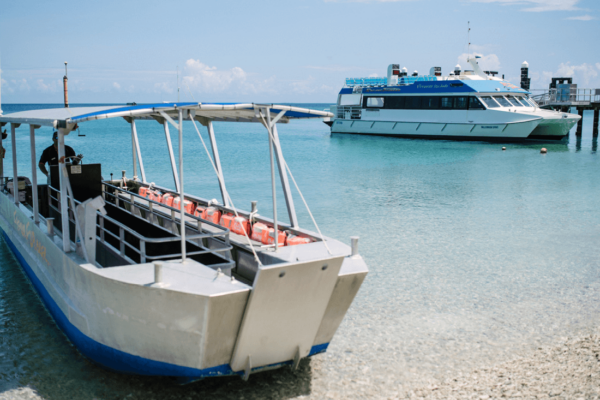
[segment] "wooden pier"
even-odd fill
[[[578,114],[582,117],[577,124],[576,136],[582,136],[583,114],[585,110],[594,110],[593,131],[593,136],[598,138],[598,129],[600,105],[600,89],[578,89],[572,85],[564,85],[558,84],[556,88],[552,88],[546,93],[532,97],[538,104],[541,108],[552,109],[565,112],[569,112],[572,107],[576,107]],[[571,86],[570,88],[560,86]]]

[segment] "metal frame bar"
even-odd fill
[[[277,117],[272,123],[271,132],[273,136],[275,155],[276,155],[280,178],[286,201],[286,204],[291,225],[294,228],[298,227],[298,222],[292,195],[285,166],[285,161],[282,152],[276,125]],[[278,115],[279,118],[286,111],[282,111]]]
[[[218,150],[212,121],[209,119],[207,123],[207,128],[212,150],[215,166],[219,175],[219,185],[223,200],[223,204],[227,207],[229,207],[228,194],[226,189]]]
[[[176,190],[179,192],[180,190],[179,183],[179,179],[175,162],[173,149],[171,141],[170,134],[168,126],[168,121],[165,119],[163,122],[164,130],[168,148],[171,165],[173,176],[175,183]]]
[[[295,228],[299,227],[292,195],[289,184],[287,173],[285,166],[285,161],[281,149],[276,124],[281,117],[285,114],[286,110],[279,112],[275,118],[271,120],[270,108],[261,108],[259,111],[269,135],[270,152],[271,150],[271,145],[275,151],[275,155],[277,158],[278,169],[283,190],[291,226]],[[274,191],[274,208],[276,204]],[[264,121],[263,112],[266,116],[266,121]],[[276,221],[276,212],[273,217]],[[274,174],[272,170],[272,179]]]
[[[137,132],[137,128],[135,123],[135,119],[131,119],[131,126],[134,143],[135,149],[137,153],[137,158],[139,162],[139,165],[142,178],[142,182],[147,182],[146,177],[140,146],[138,137]]]
[[[35,125],[30,125],[30,149],[31,157],[32,179],[32,189],[33,205],[34,223],[39,225],[39,214],[38,193],[37,170],[37,164],[35,146],[35,129],[40,127]]]
[[[136,180],[138,179],[137,174],[137,163],[136,150],[135,129],[135,123],[133,119],[131,121],[131,131],[132,149],[133,169],[133,179]]]
[[[11,144],[12,152],[13,174],[13,196],[14,204],[19,205],[18,177],[17,164],[16,141],[16,129],[20,124],[11,123]]]
[[[96,235],[103,244],[111,246],[106,241],[105,235],[107,234],[119,241],[119,249],[112,247],[115,251],[121,255],[132,264],[136,262],[125,255],[124,250],[127,246],[140,255],[142,264],[147,259],[151,260],[177,257],[181,256],[181,253],[170,254],[158,256],[147,257],[145,252],[146,244],[175,242],[181,239],[176,237],[147,238],[131,228],[108,216],[97,213],[100,218],[96,226],[100,228],[100,233]],[[224,258],[228,262],[215,265],[222,267],[228,264],[233,269],[235,262],[222,254],[225,251],[231,251],[233,248],[226,239],[223,243],[228,246],[217,249],[210,249],[196,243],[203,250],[187,253],[188,256],[207,254],[213,254]],[[227,229],[203,220],[208,224],[217,226],[223,229],[223,233],[203,232],[201,231],[197,234],[190,235],[186,240],[197,240],[205,238],[214,238],[218,239],[229,234]],[[126,232],[140,240],[140,249],[138,250],[124,239],[121,232]],[[105,220],[113,224],[119,228],[119,237],[105,227]],[[107,195],[114,196],[117,200],[128,201],[126,199],[106,191]],[[49,187],[50,192],[58,192],[57,188]],[[73,203],[75,206],[82,203],[73,199]],[[125,211],[132,215],[136,215],[119,206],[120,209]],[[76,223],[78,221],[69,219],[70,222]],[[116,189],[120,188],[110,185],[106,185]],[[53,206],[50,205],[51,209],[59,210]],[[51,193],[50,198],[56,200]],[[135,195],[137,198],[142,196]]]
[[[272,194],[273,204],[273,213],[274,235],[274,247],[276,253],[278,250],[278,228],[277,211],[276,192],[275,171],[274,167],[273,150],[273,138],[271,134],[271,121],[270,110],[266,107],[267,122],[268,126],[267,128],[269,140],[269,156],[271,171]]]
[[[58,129],[58,153],[59,159],[58,164],[60,187],[61,222],[61,227],[63,239],[63,251],[66,253],[71,252],[70,239],[70,230],[68,214],[68,202],[66,184],[68,177],[67,171],[64,167],[65,159],[65,150],[64,135],[65,137],[64,129]]]
[[[186,256],[186,242],[185,238],[186,234],[185,219],[184,205],[185,201],[184,192],[184,187],[183,156],[183,135],[182,130],[183,114],[183,110],[179,108],[178,112],[178,116],[179,150],[179,175],[180,183],[179,187],[180,207],[180,220],[181,226],[180,230],[181,242],[181,247],[182,263],[185,262]]]

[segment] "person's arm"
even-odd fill
[[[44,150],[41,156],[39,161],[38,166],[40,168],[41,172],[48,176],[49,174],[45,166],[48,157],[47,152],[48,151]]]
[[[38,165],[42,173],[46,175],[47,176],[49,175],[47,170],[45,166],[45,163],[41,162],[40,161]]]
[[[79,162],[79,160],[73,157],[77,157],[76,156],[75,152],[72,147],[68,146],[65,146],[65,153],[66,157],[71,157],[69,160],[70,161],[72,165],[77,165]]]

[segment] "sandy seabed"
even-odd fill
[[[347,363],[334,353],[327,353],[302,361],[298,370],[293,372],[288,368],[251,375],[249,382],[244,382],[238,377],[217,378],[180,386],[169,379],[126,376],[105,372],[106,376],[96,380],[84,380],[70,379],[66,376],[60,381],[40,380],[33,385],[6,390],[0,394],[0,400],[17,399],[236,399],[401,399],[409,398],[440,399],[496,399],[507,398],[540,399],[600,399],[600,328],[592,330],[586,330],[574,336],[562,338],[552,345],[542,347],[508,361],[462,373],[441,380],[425,376],[416,377],[412,384],[397,384],[396,375],[393,370],[385,377],[380,376],[374,379],[371,366],[364,364],[338,365],[337,362]]]

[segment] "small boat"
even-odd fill
[[[410,77],[406,68],[400,69],[399,63],[389,65],[387,78],[347,78],[345,87],[339,92],[337,104],[330,108],[335,117],[324,120],[334,133],[347,133],[433,139],[504,141],[543,140],[560,140],[567,136],[570,129],[581,119],[579,115],[542,109],[537,105],[528,92],[501,78],[493,71],[482,71],[477,62],[478,56],[467,59],[473,70],[462,70],[459,64],[449,76],[442,76],[440,67],[432,67],[429,75],[419,75],[416,71]]]
[[[170,103],[131,106],[46,109],[0,115],[0,126],[10,125],[13,171],[11,178],[4,175],[4,167],[1,163],[0,226],[3,235],[58,326],[82,354],[93,361],[118,372],[179,378],[182,383],[213,376],[239,375],[246,380],[253,373],[289,365],[296,369],[301,359],[325,352],[369,270],[357,250],[358,237],[348,245],[299,226],[289,182],[296,183],[284,159],[276,125],[296,119],[329,117],[330,113],[302,108],[269,104]],[[213,121],[252,122],[264,124],[268,136],[274,216],[258,215],[255,202],[249,212],[236,208],[228,194],[213,127]],[[72,164],[65,157],[64,137],[81,126],[104,118],[124,118],[132,128],[123,132],[132,148],[133,176],[106,180],[101,177],[101,164]],[[197,132],[213,168],[222,196],[219,201],[185,193],[183,174],[183,122]],[[176,191],[147,181],[135,122],[141,120],[154,120],[163,126]],[[36,130],[42,126],[57,129],[59,164],[50,168],[49,185],[38,184],[35,148]],[[33,176],[20,177],[17,170],[17,136],[25,134],[29,136]],[[283,189],[289,223],[277,219],[276,175]],[[174,156],[169,125],[178,130],[179,160]],[[199,125],[207,128],[211,151],[200,135]]]

